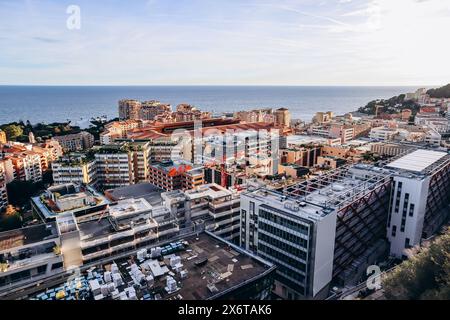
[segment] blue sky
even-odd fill
[[[69,84],[140,85],[191,84],[332,85],[438,85],[450,82],[450,43],[446,34],[450,28],[450,1],[446,0],[233,0],[120,0],[97,1],[0,0],[0,84]],[[65,23],[69,16],[66,12],[68,5],[78,5],[81,10],[81,30],[69,30]]]

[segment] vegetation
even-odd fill
[[[409,260],[405,261],[393,271],[387,275],[383,282],[384,291],[387,299],[416,300],[438,299],[446,300],[450,299],[450,228],[448,228],[445,233],[434,241],[427,247],[416,250],[411,250],[411,256]]]
[[[22,219],[21,214],[15,211],[11,213],[4,213],[0,214],[0,232],[2,232],[7,231],[23,227],[22,226]]]
[[[8,184],[7,185],[7,189],[8,197],[10,204],[21,207],[29,204],[30,198],[37,195],[39,191],[43,189],[43,183],[41,182],[34,183],[30,181],[23,181],[15,180]]]
[[[376,106],[380,106],[378,109],[378,113],[383,113],[394,114],[400,112],[405,109],[411,109],[414,116],[420,109],[420,106],[416,102],[409,100],[405,100],[406,95],[402,94],[401,95],[393,97],[389,99],[385,100],[384,99],[371,101],[365,106],[358,109],[358,113],[359,112],[371,115],[375,115],[377,110]]]
[[[47,124],[39,123],[35,125],[31,125],[30,120],[25,123],[22,121],[18,121],[20,122],[15,122],[1,125],[0,128],[7,134],[8,140],[13,141],[24,142],[28,142],[28,134],[32,131],[37,140],[43,140],[51,138],[53,136],[65,135],[69,134],[78,133],[82,130],[79,127],[70,125],[70,122],[64,123],[57,123]]]
[[[21,126],[19,125],[13,124],[9,124],[11,125],[6,125],[1,127],[1,128],[6,134],[8,140],[14,140],[18,137],[23,135],[23,130]]]
[[[428,90],[427,93],[428,94],[433,98],[450,98],[450,84],[446,84],[448,85],[439,88],[433,89]]]

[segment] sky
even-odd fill
[[[447,37],[450,26],[450,0],[191,0],[103,0],[99,1],[71,0],[0,0],[0,84],[65,85],[345,85],[443,85],[450,82],[450,42]],[[69,28],[78,16],[66,11],[71,4],[79,7],[79,28]]]

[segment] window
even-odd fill
[[[51,270],[59,269],[63,267],[63,263],[61,262],[57,263],[54,263],[51,268]]]
[[[410,239],[408,238],[406,238],[405,241],[405,248],[410,248],[411,247],[410,243]]]
[[[396,235],[396,231],[397,229],[395,225],[392,227],[392,237],[395,237]]]
[[[415,204],[414,206],[414,204],[410,204],[409,212],[409,216],[412,217],[413,217],[414,213]]]
[[[250,202],[250,213],[252,216],[255,212],[255,204],[254,202]]]

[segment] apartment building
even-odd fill
[[[176,163],[172,161],[168,161],[164,162],[152,163],[149,167],[150,174],[149,175],[148,181],[158,187],[165,190],[170,191],[181,189],[190,189],[204,183],[204,173],[202,167],[194,167],[189,163]]]
[[[7,209],[8,203],[8,198],[6,186],[7,184],[7,175],[3,161],[0,160],[0,213]]]
[[[0,159],[0,171],[1,169],[4,175],[6,184],[10,183],[11,182],[15,179],[16,175],[15,169],[11,159],[7,157],[3,159]]]
[[[158,101],[152,100],[150,101],[145,101],[141,103],[140,115],[140,119],[145,120],[154,120],[160,115],[173,112],[170,104],[164,104]]]
[[[125,142],[115,145],[106,145],[95,150],[95,159],[97,170],[97,180],[100,186],[105,189],[115,188],[145,181],[149,181],[150,175],[149,165],[150,161],[150,147],[148,142]]]
[[[0,129],[0,144],[5,144],[7,143],[7,139],[6,134],[3,130]]]
[[[95,185],[97,182],[97,166],[95,160],[95,158],[79,154],[81,155],[70,155],[61,159],[60,161],[52,163],[53,180],[55,185],[62,184],[72,183],[81,184],[88,184]]]
[[[8,157],[12,162],[14,169],[15,175],[15,179],[23,181],[27,181],[38,182],[42,180],[42,173],[43,175],[41,164],[42,166],[40,155],[34,152],[30,151],[22,151],[22,152],[14,154]]]
[[[383,126],[381,127],[372,128],[369,134],[369,138],[374,140],[381,141],[386,141],[393,140],[395,136],[399,134],[399,132],[397,128],[390,128]]]
[[[159,101],[154,100],[139,102],[141,101],[128,99],[126,100],[119,100],[119,116],[120,120],[147,120],[154,121],[157,117],[166,113],[171,113],[172,110],[170,104],[164,104]]]
[[[132,100],[128,99],[129,100],[120,100],[118,110],[119,108],[119,116],[120,120],[139,120],[140,118],[140,111],[142,107],[141,102],[136,100]]]
[[[103,215],[110,201],[106,197],[91,186],[72,183],[56,185],[49,188],[42,194],[36,197],[32,197],[31,202],[32,213],[40,217],[44,221],[53,221],[58,217],[67,214],[73,214],[78,221],[90,220],[94,220]]]
[[[127,137],[127,133],[135,129],[144,127],[144,122],[141,120],[124,120],[122,121],[115,121],[110,123],[106,125],[104,131],[100,135],[100,144],[105,145],[112,144],[117,139],[123,139]]]
[[[19,143],[13,143],[0,146],[0,152],[3,159],[9,161],[6,168],[9,169],[12,163],[13,172],[12,175],[8,169],[8,181],[12,177],[19,180],[37,182],[42,180],[42,160],[40,154],[32,151],[32,145]]]
[[[189,228],[199,222],[203,222],[207,230],[235,244],[239,244],[240,214],[239,208],[240,204],[239,196],[241,191],[234,189],[229,190],[214,183],[199,186],[193,189],[183,191],[179,190],[163,193],[161,195],[165,206],[171,211],[173,216],[176,216],[179,224],[181,228]]]
[[[87,132],[82,131],[82,132],[76,134],[72,134],[61,136],[55,136],[51,139],[53,139],[59,142],[59,143],[65,151],[69,151],[73,152],[76,151],[80,151],[92,148],[94,144],[94,140],[95,140],[93,135]]]
[[[284,108],[279,108],[274,112],[275,118],[276,119],[275,124],[281,126],[286,127],[290,127],[291,117],[290,111],[288,109]]]

